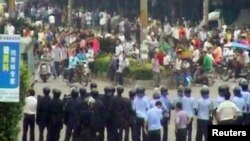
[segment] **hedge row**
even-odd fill
[[[135,80],[152,80],[153,78],[152,68],[152,64],[151,63],[146,61],[144,62],[139,62],[136,60],[129,58],[130,65],[129,66],[127,71],[126,72],[126,76]],[[94,74],[97,75],[103,74],[106,75],[108,71],[109,64],[111,60],[111,55],[109,54],[100,54],[96,59],[93,66],[94,66],[93,71]],[[162,77],[166,77],[169,73],[169,71],[166,71],[162,66],[161,71]]]

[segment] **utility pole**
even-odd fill
[[[15,0],[8,0],[7,3],[9,16],[10,18],[14,18],[15,14]]]
[[[140,34],[141,38],[141,42],[142,41],[144,40],[146,35],[145,34],[145,29],[147,28],[148,22],[148,1],[146,0],[140,0],[140,16],[141,32],[141,36]]]
[[[72,10],[73,0],[68,0],[68,25],[71,26],[72,22]]]
[[[203,0],[203,20],[206,26],[208,26],[209,20],[209,16],[208,18],[209,12],[209,0]]]

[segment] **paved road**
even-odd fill
[[[51,88],[51,89],[55,88],[59,88],[62,90],[63,94],[69,94],[70,90],[70,89],[62,79],[59,78],[55,80],[52,79],[47,82],[48,83],[37,82],[34,88],[35,88],[37,94],[42,94],[42,88],[46,86]],[[98,85],[98,91],[102,93],[105,86],[109,86],[112,84],[108,82],[103,80],[94,80]],[[210,94],[212,98],[215,98],[217,94],[217,89],[218,85],[226,82],[222,82],[219,80],[211,87],[210,88]],[[172,117],[170,123],[169,128],[169,141],[174,141],[175,139],[173,119]],[[199,98],[200,95],[199,94],[200,87],[192,87],[193,95],[195,98]],[[195,140],[196,126],[196,120],[194,120],[193,125],[193,140]],[[171,100],[172,99],[176,96],[176,90],[169,90]],[[154,92],[153,88],[151,89],[147,89],[147,95],[151,97],[152,97],[152,93]],[[60,141],[63,141],[64,138],[65,128],[62,129]],[[129,87],[125,86],[125,91],[124,96],[128,97],[128,93]],[[36,125],[36,137],[36,141],[38,141],[38,129]],[[231,82],[227,82],[227,84],[228,84],[232,87],[237,84]],[[21,141],[22,129],[19,135],[19,141]],[[173,113],[172,115],[174,115]],[[21,126],[21,123],[20,124]]]

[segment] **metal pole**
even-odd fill
[[[72,24],[72,9],[73,1],[72,0],[68,0],[68,26],[71,26]]]
[[[140,0],[140,15],[141,31],[141,42],[145,39],[146,35],[145,36],[145,31],[147,27],[148,23],[148,4],[147,0]]]
[[[208,17],[209,13],[209,0],[203,0],[203,19],[206,26],[208,26],[209,21]]]
[[[14,18],[15,14],[15,0],[8,0],[8,5],[7,3],[8,7],[8,11],[9,15],[10,18]]]

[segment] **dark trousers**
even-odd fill
[[[185,128],[183,129],[177,129],[176,134],[176,141],[186,141],[187,130]]]
[[[122,141],[123,137],[123,128],[116,128],[115,131],[115,141]]]
[[[142,118],[138,118],[137,116],[136,120],[136,124],[135,128],[136,134],[135,132],[136,136],[135,139],[136,137],[136,141],[141,141],[141,138],[140,140],[141,136],[141,131],[143,134],[143,141],[147,141],[146,135],[143,129],[144,129],[144,119]]]
[[[243,119],[244,125],[250,125],[250,113],[243,113]]]
[[[149,131],[148,134],[148,140],[151,141],[161,141],[161,131],[159,130],[155,130],[153,131]]]
[[[60,137],[60,135],[61,127],[54,126],[50,126],[48,129],[48,138],[47,136],[48,140],[46,141],[59,141]]]
[[[162,141],[168,141],[168,123],[169,119],[166,117],[165,116],[162,120],[163,132],[163,137]]]
[[[54,62],[54,66],[56,74],[56,77],[60,76],[60,62]]]
[[[115,141],[115,130],[112,125],[108,125],[106,126],[107,130],[107,141]]]
[[[105,132],[104,128],[99,129],[95,130],[94,129],[95,133],[99,133],[94,135],[96,136],[95,137],[96,141],[104,141],[104,130]]]
[[[45,127],[48,131],[48,128],[44,125],[39,125],[39,141],[44,141],[44,133]]]
[[[35,135],[34,131],[35,123],[35,115],[32,115],[24,114],[23,125],[23,132],[22,141],[27,141],[27,135],[28,129],[29,127],[30,133],[30,140],[28,141],[35,141]]]
[[[68,70],[68,80],[71,84],[72,83],[74,75],[74,69],[72,68]]]
[[[121,72],[117,72],[116,75],[116,83],[119,85],[123,85],[123,73]]]
[[[187,141],[192,141],[192,129],[193,119],[192,117],[190,122],[187,126]]]
[[[196,137],[196,141],[202,141],[203,139],[203,135],[205,139],[205,141],[208,141],[208,124],[209,126],[211,122],[208,120],[197,119],[197,128]]]
[[[243,116],[239,116],[237,119],[236,124],[239,125],[243,125]]]

